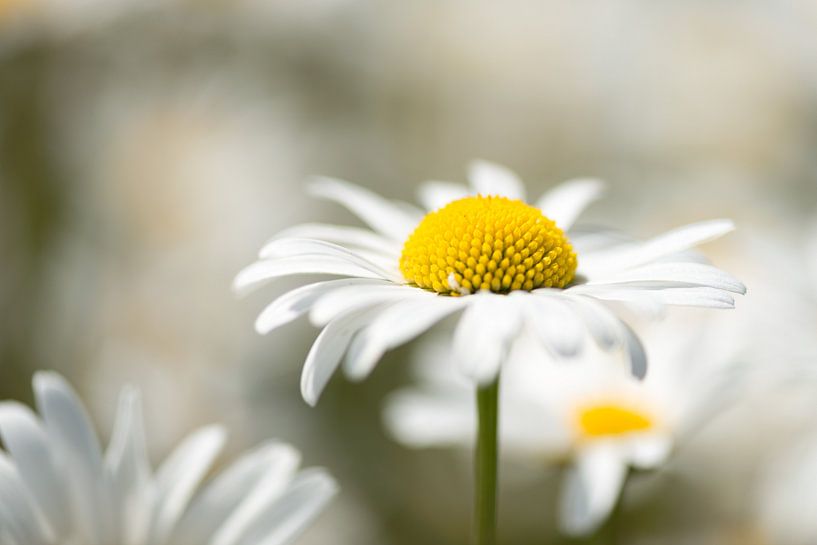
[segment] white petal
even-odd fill
[[[271,502],[284,491],[295,473],[300,462],[300,454],[289,445],[270,442],[244,455],[216,478],[197,496],[181,520],[171,542],[180,545],[196,545],[207,543],[214,545],[231,545],[237,542],[249,523]]]
[[[122,518],[123,545],[135,545],[143,542],[152,508],[150,492],[150,482],[151,474],[144,431],[140,393],[134,388],[124,388],[120,396],[118,411],[111,441],[107,451],[105,463],[110,474]]]
[[[234,291],[243,294],[274,279],[293,275],[322,274],[377,279],[385,279],[379,267],[375,268],[365,268],[338,257],[312,256],[308,257],[297,256],[258,261],[248,266],[238,273],[233,283]]]
[[[525,320],[529,328],[549,351],[561,357],[572,357],[577,355],[581,350],[584,340],[585,331],[582,322],[573,309],[564,302],[558,299],[545,296],[532,296],[525,294],[519,297],[525,297]]]
[[[94,432],[85,409],[69,384],[59,374],[48,372],[37,372],[33,380],[36,400],[56,456],[68,471],[67,477],[70,482],[71,500],[81,535],[90,542],[102,545],[113,542],[118,532],[118,520],[112,504],[113,494],[104,469],[100,444]]]
[[[238,545],[287,545],[299,536],[322,511],[338,490],[337,484],[328,473],[319,469],[312,469],[303,472],[296,477],[287,491],[272,505],[258,516],[248,529],[245,535]]]
[[[743,283],[724,271],[710,265],[695,263],[683,263],[672,262],[668,263],[653,263],[644,266],[595,277],[588,273],[588,285],[604,285],[634,282],[661,282],[678,283],[682,285],[672,287],[684,287],[683,285],[691,285],[704,286],[741,294],[745,293],[746,289]]]
[[[476,193],[485,196],[494,195],[506,197],[512,199],[525,200],[525,190],[523,184],[514,172],[503,166],[486,161],[478,160],[471,163],[469,167],[469,182]]]
[[[455,183],[436,181],[430,181],[421,185],[419,192],[419,200],[424,207],[429,211],[433,211],[441,208],[451,202],[467,197],[470,193],[469,189],[464,185]]]
[[[408,390],[391,395],[387,400],[383,416],[386,427],[394,438],[404,445],[415,448],[425,448],[439,446],[457,446],[470,445],[474,438],[476,427],[476,416],[471,403],[472,392],[469,392],[468,399],[445,392],[446,396]],[[447,362],[437,362],[443,365]]]
[[[149,541],[150,545],[162,545],[166,542],[200,482],[210,468],[215,458],[220,451],[225,441],[225,433],[220,427],[212,426],[195,432],[179,445],[160,467],[156,475],[156,501]]]
[[[639,338],[631,328],[625,322],[619,321],[624,341],[624,347],[630,363],[630,371],[633,376],[638,379],[644,379],[646,375],[648,365],[647,356],[643,346]]]
[[[582,256],[582,268],[590,271],[594,274],[601,270],[617,270],[637,267],[677,253],[718,238],[734,230],[734,223],[729,220],[711,220],[688,225],[678,228],[637,245],[623,249],[615,249],[608,252],[600,252]]]
[[[315,239],[289,238],[277,238],[266,245],[267,254],[272,258],[313,257],[325,257],[331,259],[338,259],[347,261],[364,269],[372,271],[385,278],[390,278],[399,282],[402,278],[397,270],[397,261],[393,261],[392,270],[386,269],[366,258],[363,251],[354,251],[333,243]]]
[[[262,311],[255,322],[255,328],[258,333],[265,334],[279,327],[296,319],[311,309],[317,300],[326,294],[336,289],[349,286],[382,286],[388,281],[380,280],[353,278],[349,278],[315,283],[294,289],[280,296]]]
[[[647,358],[641,342],[629,326],[603,305],[582,296],[577,297],[568,295],[566,300],[570,302],[582,318],[599,347],[606,351],[610,350],[616,347],[623,347],[629,359],[631,374],[638,379],[643,379],[647,371]]]
[[[434,298],[433,294],[417,288],[391,284],[384,285],[367,285],[353,286],[332,290],[316,301],[310,312],[310,320],[314,325],[321,326],[345,314],[383,303],[396,301],[408,298],[421,298],[425,300]]]
[[[467,303],[461,298],[430,296],[399,301],[389,306],[373,319],[372,323],[355,337],[348,351],[345,368],[347,376],[353,380],[361,380],[368,376],[385,352],[403,344],[423,333],[445,317],[461,309]]]
[[[359,217],[372,228],[394,241],[402,243],[414,229],[422,217],[420,210],[410,211],[409,205],[397,205],[362,187],[337,179],[321,177],[309,185],[309,190],[313,195],[335,201],[348,209]]]
[[[540,198],[536,205],[542,211],[544,215],[551,219],[564,231],[569,230],[586,207],[602,196],[605,186],[603,181],[592,178],[580,178],[564,182],[546,193]]]
[[[560,512],[560,523],[563,531],[570,536],[586,536],[594,532],[610,514],[618,499],[628,469],[614,448],[602,446],[587,447],[579,454],[576,464],[567,474],[561,499]]]
[[[521,306],[501,296],[485,294],[469,295],[468,306],[461,317],[454,334],[454,353],[458,364],[465,375],[481,384],[487,384],[495,378],[503,361],[507,355],[511,339],[518,333],[521,316],[519,311]]]
[[[366,229],[355,227],[314,223],[293,226],[280,232],[262,248],[259,255],[263,258],[270,257],[274,254],[274,241],[280,238],[316,239],[356,248],[361,248],[390,255],[399,256],[402,246],[392,240]],[[269,249],[270,245],[273,245],[273,249]]]
[[[49,545],[55,542],[51,533],[19,475],[13,463],[0,450],[0,522],[11,537],[18,542],[27,545]]]
[[[656,290],[654,284],[642,287],[635,285],[606,286],[602,285],[595,286],[589,285],[570,288],[571,292],[609,301],[640,302],[678,306],[688,306],[721,309],[733,309],[735,304],[734,298],[725,291],[707,287],[696,287],[686,288],[674,287],[670,284]]]
[[[652,435],[641,435],[633,438],[633,442],[630,447],[629,460],[630,465],[637,468],[645,470],[655,468],[664,462],[670,453],[672,442],[669,436],[662,434],[654,434]]]
[[[353,337],[359,330],[367,325],[377,314],[381,307],[378,306],[346,315],[331,322],[323,329],[312,346],[304,364],[301,379],[301,391],[304,399],[309,405],[315,406],[322,391],[337,368]]]
[[[68,502],[65,492],[65,482],[56,467],[46,432],[37,418],[29,408],[16,402],[5,402],[0,405],[0,437],[12,458],[22,480],[43,512],[51,527],[57,535],[67,535],[70,527],[69,512],[65,508]]]

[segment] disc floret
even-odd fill
[[[455,201],[438,210],[427,215],[405,242],[400,261],[400,269],[406,280],[422,288],[449,295],[465,295],[481,291],[504,293],[516,290],[531,290],[544,287],[564,288],[573,280],[577,265],[576,255],[564,232],[538,209],[521,201],[495,196],[472,196]]]

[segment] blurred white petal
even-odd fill
[[[604,191],[605,185],[601,180],[590,178],[581,178],[564,182],[543,195],[536,204],[543,214],[553,221],[564,231],[568,231],[588,205],[601,197]]]
[[[525,200],[525,188],[518,176],[508,168],[494,163],[482,160],[476,160],[471,163],[469,167],[468,179],[475,193],[485,196],[500,196],[518,200]]]

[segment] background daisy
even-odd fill
[[[598,350],[571,365],[543,366],[540,362],[549,356],[527,338],[516,344],[502,377],[500,411],[500,448],[503,454],[538,469],[543,463],[568,466],[562,485],[559,517],[562,531],[571,535],[587,535],[597,530],[613,511],[631,469],[652,470],[663,466],[673,449],[687,441],[734,399],[745,366],[736,364],[733,353],[723,350],[720,333],[704,320],[697,336],[678,336],[677,331],[682,319],[650,327],[645,339],[652,363],[648,377],[642,381],[634,380],[623,367]],[[455,374],[442,372],[450,358],[442,338],[433,349],[419,351],[416,365],[420,386],[406,388],[389,397],[383,418],[393,437],[405,445],[416,448],[470,445],[477,427],[468,384]]]

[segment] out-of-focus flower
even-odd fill
[[[744,293],[745,287],[731,276],[685,251],[733,230],[731,221],[719,220],[688,225],[644,242],[635,242],[605,231],[572,229],[581,211],[601,194],[602,183],[589,179],[572,180],[546,193],[533,206],[526,204],[523,184],[511,171],[497,165],[476,161],[470,171],[471,187],[435,181],[422,186],[421,197],[428,214],[409,204],[390,202],[360,187],[334,179],[321,179],[310,187],[315,195],[336,201],[358,215],[373,230],[322,224],[298,225],[278,234],[260,252],[261,260],[240,271],[233,285],[241,291],[287,275],[332,274],[350,278],[309,284],[284,294],[267,307],[257,319],[256,329],[264,334],[308,312],[313,323],[324,328],[307,356],[302,379],[302,395],[312,405],[346,353],[345,372],[352,379],[366,378],[385,351],[407,342],[458,311],[464,311],[454,336],[455,357],[465,375],[483,384],[494,379],[511,344],[521,331],[534,337],[555,357],[573,357],[582,350],[587,331],[603,350],[624,349],[635,376],[644,376],[647,361],[637,335],[604,302],[617,301],[638,309],[658,312],[669,304],[732,309],[734,293]]]
[[[630,468],[653,469],[663,465],[676,442],[681,442],[724,405],[734,384],[736,366],[710,358],[707,348],[717,344],[717,334],[708,334],[708,328],[688,329],[662,324],[649,329],[644,341],[651,358],[650,372],[643,381],[636,381],[620,366],[610,364],[606,355],[597,350],[572,365],[546,366],[540,362],[548,357],[536,343],[517,342],[502,375],[500,405],[500,434],[503,453],[521,461],[540,460],[570,463],[561,498],[560,524],[564,532],[574,535],[589,535],[609,516],[619,497]],[[397,392],[389,399],[384,415],[386,425],[396,439],[409,447],[467,446],[473,439],[477,425],[468,384],[449,370],[450,355],[441,343],[433,350],[420,351],[417,368],[421,385]]]
[[[107,451],[103,453],[83,405],[68,383],[59,374],[42,372],[35,375],[33,383],[40,419],[25,405],[10,401],[0,404],[0,433],[7,452],[0,452],[0,543],[17,545],[140,544],[286,544],[304,530],[337,491],[335,481],[322,469],[298,471],[299,453],[287,444],[269,442],[251,451],[213,479],[197,494],[197,488],[210,469],[225,440],[225,431],[214,425],[191,434],[154,473],[147,458],[139,392],[126,388],[121,395],[115,428]]]

